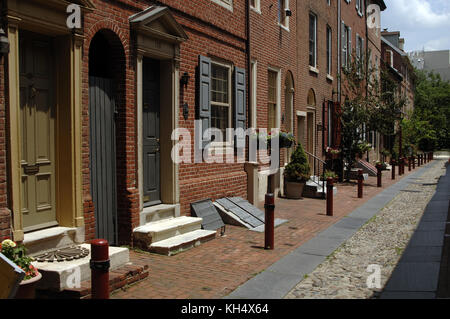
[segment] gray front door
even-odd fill
[[[144,206],[155,205],[161,203],[160,196],[160,65],[159,61],[148,59],[144,59],[143,70],[143,192]]]
[[[90,142],[91,192],[95,208],[96,228],[96,237],[108,240],[110,244],[117,244],[117,222],[116,179],[115,130],[115,106],[112,91],[112,79],[90,76],[89,81]]]

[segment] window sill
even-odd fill
[[[309,71],[315,73],[315,74],[319,74],[319,70],[315,67],[311,66],[309,66]]]
[[[260,9],[254,7],[250,7],[251,9],[251,10],[260,15],[262,14],[260,10]]]
[[[286,26],[280,23],[278,23],[279,27],[280,27],[285,30],[285,31],[290,32],[289,27]]]
[[[327,74],[326,77],[326,79],[330,81],[334,81],[334,78],[329,74]]]

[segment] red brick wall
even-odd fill
[[[0,241],[1,241],[12,236],[11,231],[11,223],[12,223],[10,210],[8,209],[7,174],[7,161],[6,122],[7,124],[6,117],[6,87],[5,83],[6,78],[5,74],[6,70],[5,63],[6,59],[2,56],[0,56]]]

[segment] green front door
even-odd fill
[[[20,142],[21,148],[21,207],[23,218],[23,231],[29,231],[56,225],[55,184],[55,105],[53,76],[52,39],[30,32],[21,31],[19,36],[20,42],[19,50],[20,66],[20,122],[21,138]]]

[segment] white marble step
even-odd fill
[[[198,229],[193,231],[176,236],[165,240],[159,241],[150,245],[149,250],[152,252],[156,253],[170,256],[181,252],[200,245],[202,243],[214,239],[216,234],[216,231]]]
[[[145,207],[140,214],[140,225],[144,225],[148,223],[153,222],[174,218],[177,216],[177,212],[179,212],[179,205],[164,204],[154,205],[156,206]]]
[[[183,216],[149,223],[142,226],[135,228],[133,232],[135,243],[144,248],[150,247],[151,244],[176,236],[190,232],[201,228],[202,218],[194,217]]]
[[[52,289],[61,291],[67,288],[76,288],[79,283],[85,280],[89,280],[91,278],[90,261],[91,255],[86,256],[86,257],[70,261],[56,262],[33,262],[33,265],[37,267],[42,274],[42,278],[38,284],[38,289]],[[129,262],[129,250],[126,248],[109,246],[110,270],[114,270],[123,266]],[[81,244],[81,246],[90,250],[90,244]]]
[[[84,240],[84,234],[81,230],[76,228],[62,227],[56,226],[58,227],[53,227],[28,233],[25,233],[23,243],[26,248],[28,254],[35,254],[42,251],[49,250],[55,248],[65,247],[76,244],[82,243]]]

